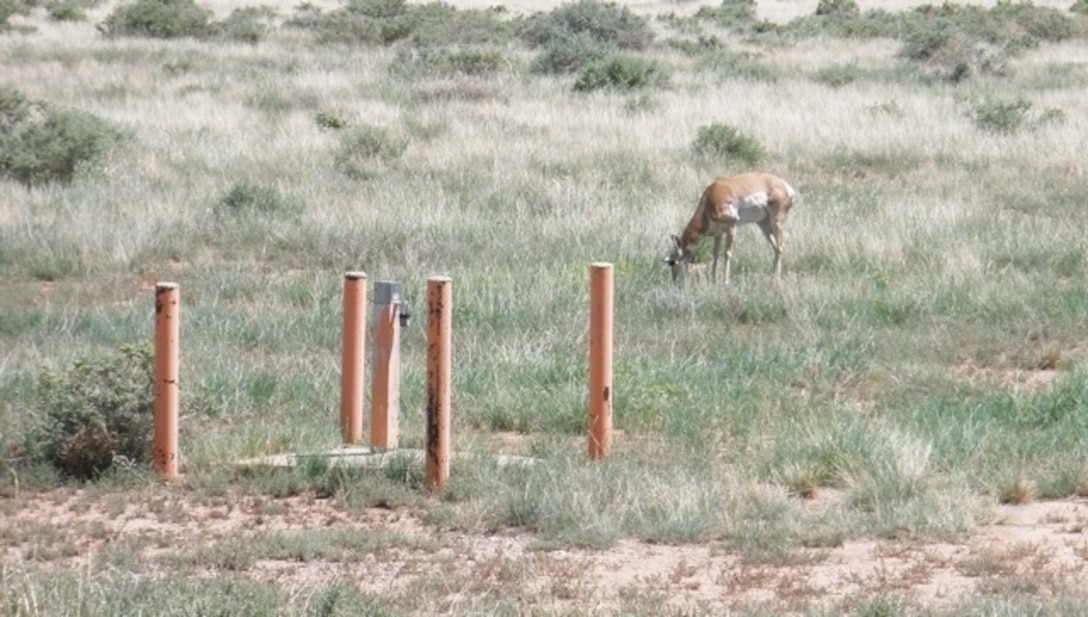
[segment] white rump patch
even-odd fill
[[[767,216],[767,206],[769,197],[766,192],[760,191],[746,196],[739,199],[734,203],[730,205],[728,211],[731,217],[735,218],[739,224],[745,224],[758,222]]]

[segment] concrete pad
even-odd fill
[[[319,457],[327,459],[331,466],[349,466],[369,468],[382,468],[394,461],[402,461],[406,458],[419,465],[425,465],[425,451],[421,449],[404,448],[390,449],[376,449],[364,446],[341,446],[331,450],[305,453],[285,453],[237,461],[237,465],[245,467],[295,467],[309,458]],[[515,464],[525,465],[537,463],[537,459],[530,457],[498,454],[486,458],[493,458],[499,466]],[[465,453],[452,453],[451,460],[467,460],[481,457]]]

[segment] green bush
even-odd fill
[[[117,353],[104,357],[77,361],[68,370],[61,372],[45,371],[38,380],[32,411],[37,417],[37,424],[30,432],[27,442],[28,457],[51,465],[65,476],[80,480],[93,479],[121,461],[149,462],[153,419],[153,357],[150,345],[124,345]]]
[[[486,76],[494,74],[507,64],[505,58],[500,51],[493,49],[469,48],[462,49],[401,47],[390,67],[391,73],[403,77],[414,77],[428,75],[450,76],[455,75]]]
[[[10,28],[10,26],[7,22],[9,18],[15,15],[28,13],[32,5],[21,0],[0,0],[0,33]]]
[[[1031,103],[1025,99],[1019,98],[1011,101],[988,100],[975,106],[971,112],[971,116],[976,126],[984,131],[1001,134],[1011,134],[1019,130],[1026,123],[1027,113],[1031,107]]]
[[[28,186],[57,182],[71,182],[78,170],[99,158],[120,135],[110,124],[88,113],[57,108],[38,102],[29,101],[18,91],[0,87],[0,174],[14,179]]]
[[[586,33],[569,33],[565,36],[554,38],[547,42],[532,63],[530,69],[533,73],[552,74],[568,74],[576,72],[586,66],[603,61],[616,51],[613,46],[599,42]]]
[[[203,38],[211,36],[217,32],[212,20],[213,15],[211,11],[196,4],[195,0],[137,0],[133,3],[119,6],[98,26],[99,31],[107,37],[134,36],[166,39],[187,37],[196,38]]]
[[[85,17],[85,12],[83,8],[78,2],[74,2],[69,0],[69,1],[56,2],[51,4],[47,7],[49,18],[55,21],[82,21]]]
[[[834,88],[841,87],[854,82],[859,78],[860,70],[854,62],[848,64],[825,67],[819,70],[814,74],[814,79],[819,82]]]
[[[348,125],[347,121],[340,117],[327,112],[319,112],[315,117],[315,124],[323,129],[334,130],[338,130],[344,128]]]
[[[634,13],[630,9],[611,3],[603,3],[596,0],[576,0],[575,2],[563,5],[546,14],[537,13],[521,21],[515,29],[516,35],[532,47],[537,48],[546,47],[557,40],[568,40],[578,35],[582,35],[597,43],[627,50],[643,50],[652,43],[654,35],[645,18]]]
[[[574,91],[585,92],[601,89],[608,89],[620,91],[628,91],[662,84],[667,78],[662,68],[654,62],[636,56],[626,55],[616,55],[602,62],[592,64],[583,69],[574,83]]]
[[[284,197],[275,189],[257,185],[246,182],[242,182],[233,186],[216,204],[214,210],[217,214],[236,216],[285,214],[295,214],[301,211],[301,205]]]
[[[448,5],[436,2],[423,5],[409,5],[402,0],[352,0],[344,7],[326,14],[320,8],[308,3],[296,7],[295,15],[286,22],[286,26],[313,31],[320,42],[387,46],[403,40],[408,40],[418,47],[434,47],[504,43],[510,39],[509,26],[498,19],[496,11],[467,10],[459,11]]]
[[[265,6],[245,7],[234,9],[228,17],[219,24],[220,34],[225,38],[255,44],[264,39],[274,29],[276,13],[271,7]]]
[[[1064,121],[1065,115],[1062,110],[1050,108],[1033,117],[1030,113],[1032,106],[1031,102],[1023,98],[1018,98],[1010,100],[988,99],[974,105],[969,114],[976,127],[985,131],[998,134],[1012,134],[1022,129],[1036,129],[1050,123]]]
[[[753,138],[742,133],[734,127],[726,124],[715,123],[700,128],[693,144],[693,150],[698,158],[719,161],[737,160],[748,165],[754,165],[762,161],[766,155],[765,149]]]
[[[494,10],[458,10],[447,4],[437,2],[412,7],[408,15],[411,28],[410,39],[416,47],[437,47],[459,45],[486,45],[507,43],[511,37],[511,28],[508,23],[499,19],[499,13]]]
[[[701,7],[694,15],[694,19],[709,21],[722,28],[735,31],[748,31],[757,23],[756,4],[755,0],[724,0],[717,8],[707,7]]]
[[[900,36],[904,43],[901,55],[911,60],[918,61],[942,71],[955,82],[976,73],[1003,74],[1009,60],[1044,42],[1057,42],[1075,35],[1075,26],[1070,17],[1054,9],[1034,6],[1027,2],[1015,4],[1002,0],[991,9],[974,6],[947,3],[941,6],[924,5],[905,14],[902,20],[904,27]]]
[[[837,19],[852,19],[860,16],[860,10],[856,0],[819,0],[815,13],[817,15]]]

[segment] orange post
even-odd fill
[[[449,475],[450,455],[450,401],[451,397],[450,382],[451,365],[452,289],[451,279],[444,277],[433,277],[428,280],[427,337],[427,393],[426,424],[426,485],[430,488],[444,488]]]
[[[353,444],[362,441],[363,411],[363,392],[365,357],[366,293],[367,275],[362,272],[348,272],[344,274],[343,305],[343,317],[340,416],[342,439],[345,444]]]
[[[612,380],[613,376],[612,359],[613,277],[613,267],[611,263],[592,263],[591,268],[591,286],[589,337],[589,454],[590,460],[600,460],[608,455],[612,440]]]
[[[161,479],[171,481],[178,478],[179,352],[179,311],[180,293],[177,283],[157,283],[156,288],[155,311],[154,374],[154,423],[152,453],[153,464]]]
[[[388,282],[377,282],[374,291],[376,305],[373,342],[374,352],[371,406],[371,447],[390,450],[398,447],[399,390],[400,386],[399,328],[401,301],[400,284]]]

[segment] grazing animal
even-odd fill
[[[737,226],[752,223],[757,223],[774,252],[773,272],[776,278],[780,278],[783,247],[782,227],[788,212],[797,198],[797,192],[784,180],[770,173],[753,172],[715,180],[704,190],[694,214],[680,236],[672,235],[674,246],[665,261],[671,268],[673,281],[679,285],[683,284],[691,264],[691,250],[704,236],[712,236],[714,240],[711,280],[716,280],[721,238],[725,235],[724,272],[725,285],[729,283],[732,252]]]

